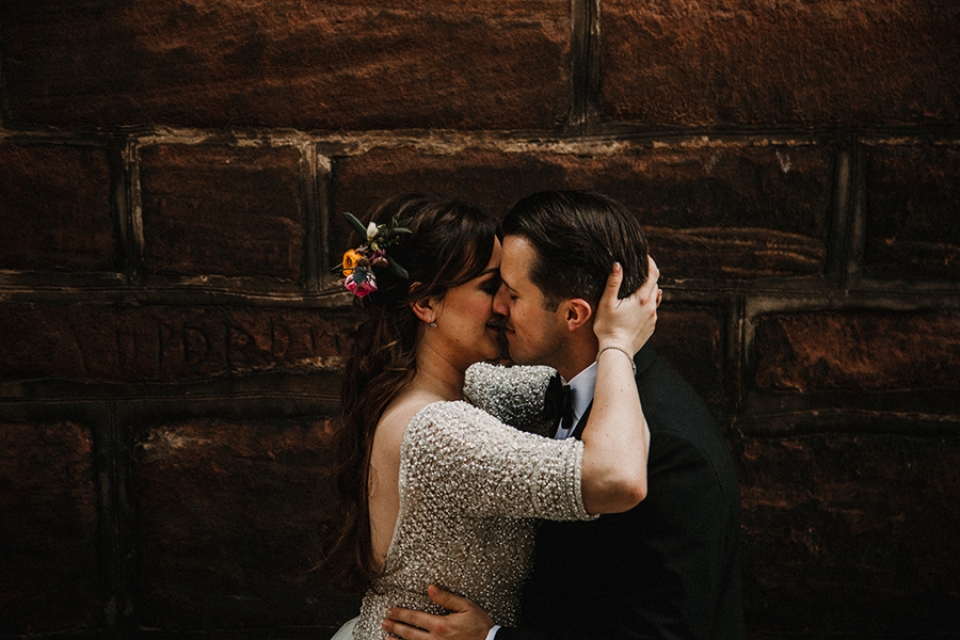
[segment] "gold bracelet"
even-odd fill
[[[630,362],[633,369],[633,374],[635,377],[637,373],[637,369],[632,355],[625,349],[619,346],[613,345],[609,345],[599,349],[596,360],[599,365],[599,356],[606,350],[611,349],[617,350],[627,356]]]

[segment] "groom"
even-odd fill
[[[721,435],[700,398],[647,344],[635,356],[637,386],[651,434],[647,498],[632,510],[586,522],[544,522],[539,529],[533,573],[524,589],[521,628],[498,628],[481,608],[462,597],[431,587],[431,598],[452,613],[443,616],[392,608],[383,628],[406,640],[445,638],[464,640],[622,640],[640,638],[744,639],[738,542],[740,499],[734,464]],[[624,273],[621,295],[628,295],[645,281],[647,261],[646,242],[638,220],[617,202],[592,192],[541,192],[519,202],[503,221],[502,285],[494,302],[495,310],[503,315],[511,358],[515,363],[548,365],[556,369],[573,391],[573,422],[555,437],[578,437],[587,423],[596,375],[597,342],[590,321],[573,331],[561,316],[572,299],[585,300],[594,311],[613,260],[622,262]]]

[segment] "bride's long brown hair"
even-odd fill
[[[443,296],[447,291],[480,275],[489,263],[496,234],[496,221],[480,210],[460,202],[426,194],[406,194],[389,199],[374,207],[362,221],[382,224],[395,216],[400,220],[411,218],[410,234],[402,234],[398,243],[387,248],[387,257],[395,259],[408,271],[409,278],[403,280],[385,268],[375,270],[378,289],[359,302],[367,316],[353,335],[342,382],[341,411],[334,436],[336,463],[334,471],[340,519],[326,528],[320,568],[333,580],[350,591],[363,590],[377,574],[372,551],[368,502],[368,475],[375,428],[387,405],[413,377],[416,370],[416,356],[423,325],[411,311],[411,303],[429,296]]]

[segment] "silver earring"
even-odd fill
[[[429,323],[429,325],[431,328],[435,328],[437,327],[437,323],[436,322],[433,322]]]

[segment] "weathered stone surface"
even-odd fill
[[[498,216],[504,215],[516,200],[543,189],[594,189],[612,196],[640,213],[651,241],[651,249],[665,277],[752,277],[773,275],[811,276],[823,273],[827,221],[831,203],[831,155],[829,149],[816,146],[750,146],[719,144],[707,147],[650,150],[600,147],[575,154],[553,154],[526,149],[517,153],[470,149],[451,155],[430,154],[414,148],[377,149],[360,156],[342,158],[335,163],[331,261],[336,260],[347,244],[348,227],[338,213],[345,210],[360,214],[385,197],[408,191],[423,190],[448,194],[478,204]]]
[[[743,501],[742,533],[746,611],[751,637],[814,637],[828,634],[866,634],[872,637],[953,636],[960,627],[960,505],[955,497],[960,489],[960,439],[955,437],[911,438],[895,435],[856,436],[830,434],[780,439],[744,440],[740,457],[740,472]]]
[[[119,308],[79,305],[0,304],[0,379],[66,378],[120,382],[193,380],[254,371],[323,369],[337,367],[346,344],[345,337],[352,329],[354,320],[323,315],[314,310],[264,309],[204,307],[196,308],[165,307]]]
[[[298,281],[304,269],[305,213],[300,197],[299,150],[291,147],[258,148],[216,146],[162,145],[141,149],[141,184],[143,204],[144,268],[154,274],[250,276],[272,277]]]
[[[719,418],[724,409],[724,326],[721,315],[714,309],[680,307],[664,304],[658,311],[658,319],[655,333],[650,342],[658,352],[701,396],[711,408],[715,417]]]
[[[117,245],[111,208],[111,180],[109,162],[103,147],[47,144],[0,143],[0,243],[0,269],[38,270],[103,271],[115,269]]]
[[[866,274],[899,278],[912,277],[960,281],[960,154],[960,148],[953,146],[874,146],[865,149],[865,194],[866,208],[864,268]]]
[[[798,393],[831,390],[875,391],[932,388],[954,389],[960,386],[960,314],[944,312],[821,312],[776,314],[758,318],[750,351],[756,387],[761,390]]]
[[[960,41],[957,37],[959,14],[954,0],[933,0],[921,4],[907,0],[852,0],[848,2],[794,2],[738,0],[672,1],[603,0],[601,22],[601,112],[605,117],[649,126],[800,125],[956,124],[960,118],[960,89],[956,71],[960,66]]]
[[[114,3],[47,0],[33,3],[4,3],[0,10],[7,109],[10,122],[62,126],[108,126],[154,124],[214,127],[237,126],[274,126],[307,129],[373,129],[403,127],[472,128],[554,128],[563,122],[569,107],[569,5],[542,0],[511,5],[492,1],[396,0],[384,3],[271,1],[257,2],[158,1],[147,3]]]
[[[138,514],[140,578],[136,595],[138,622],[143,626],[168,629],[257,627],[272,628],[284,626],[343,622],[355,601],[333,593],[311,569],[316,560],[319,522],[329,517],[332,485],[322,476],[331,461],[329,450],[330,424],[320,417],[270,422],[232,423],[216,420],[163,424],[141,431],[136,441],[132,491]]]
[[[96,627],[100,609],[97,543],[97,494],[93,469],[92,436],[85,427],[70,422],[26,423],[0,422],[0,553],[3,577],[0,581],[0,634],[14,636]]]

